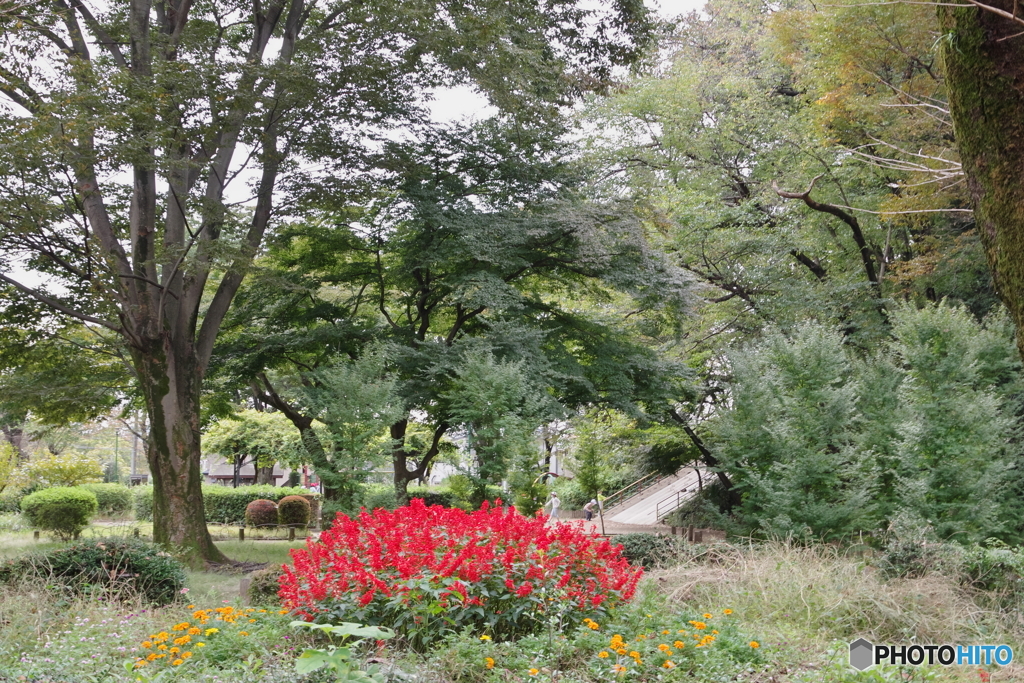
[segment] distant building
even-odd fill
[[[234,470],[233,463],[218,455],[211,454],[206,456],[203,461],[204,483],[232,486],[234,479]],[[271,476],[271,484],[275,486],[288,486],[292,470],[275,463]],[[247,463],[240,468],[239,475],[239,485],[251,485],[256,483],[256,471],[253,464]]]

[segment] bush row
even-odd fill
[[[265,499],[276,503],[285,497],[291,495],[314,496],[312,519],[317,519],[319,500],[319,494],[312,494],[306,489],[299,487],[276,487],[268,485],[257,485],[232,488],[216,485],[203,485],[203,493],[206,521],[211,523],[240,524],[245,523],[245,513],[247,505],[256,500]],[[136,519],[147,521],[152,520],[153,500],[153,486],[140,486],[132,489]]]

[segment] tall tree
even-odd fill
[[[631,301],[634,310],[665,302],[670,310],[682,310],[689,280],[649,249],[636,218],[620,203],[583,202],[577,177],[546,129],[522,127],[500,118],[473,126],[426,132],[420,141],[390,144],[384,152],[392,175],[386,187],[363,206],[323,204],[321,220],[292,225],[273,245],[266,276],[295,284],[284,296],[294,305],[260,296],[261,288],[248,293],[222,349],[225,360],[244,380],[254,379],[267,400],[291,417],[300,430],[309,430],[317,415],[303,405],[301,383],[322,381],[316,367],[337,357],[361,358],[371,340],[388,348],[386,374],[392,378],[401,413],[389,426],[395,492],[402,501],[410,482],[423,477],[438,454],[445,433],[461,424],[484,426],[488,443],[506,426],[480,404],[495,399],[518,412],[526,404],[526,386],[509,395],[486,397],[479,374],[494,360],[486,375],[515,367],[529,386],[547,389],[564,409],[591,403],[610,405],[638,414],[644,402],[661,400],[680,368],[664,362],[614,325],[619,319],[596,306],[588,310],[583,301],[608,302],[617,294]],[[272,340],[276,353],[248,354],[248,336]],[[409,436],[414,423],[425,425],[431,435],[422,449]],[[329,259],[317,248],[327,240],[339,248]],[[506,463],[508,455],[495,449],[478,451]],[[471,383],[478,388],[471,398],[457,392]]]
[[[986,4],[965,2],[961,7],[940,6],[938,10],[942,31],[943,56],[947,72],[950,106],[957,142],[987,259],[1000,297],[1007,307],[1019,331],[1024,329],[1024,185],[1020,181],[1020,170],[1024,161],[1024,47],[1019,38],[1024,22],[1017,14],[1017,4],[1010,0],[995,0]],[[1024,336],[1018,332],[1018,348],[1024,356]]]
[[[23,298],[122,337],[151,418],[147,454],[154,484],[154,539],[177,547],[192,562],[223,559],[205,527],[200,479],[200,399],[202,383],[220,326],[272,222],[283,220],[291,197],[315,184],[311,161],[330,178],[343,178],[362,147],[400,122],[423,117],[415,98],[424,88],[475,80],[497,106],[534,118],[546,117],[581,90],[607,82],[612,65],[635,58],[649,28],[642,2],[623,0],[597,15],[572,3],[501,2],[276,0],[261,3],[119,0],[94,7],[81,0],[21,3],[1,15],[0,88],[4,104],[0,119],[0,280]]]

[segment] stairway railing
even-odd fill
[[[655,520],[659,523],[667,516],[682,506],[696,495],[696,490],[687,490],[683,489],[674,493],[660,501],[656,505],[656,511]]]
[[[673,475],[662,476],[657,473],[651,473],[637,480],[614,492],[605,498],[603,502],[603,507],[606,512],[628,499],[637,495],[657,484],[664,479]]]

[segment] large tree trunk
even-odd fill
[[[226,562],[227,558],[214,546],[205,521],[202,487],[200,433],[199,427],[201,374],[192,349],[180,349],[176,352],[171,343],[158,341],[143,349],[133,349],[134,363],[145,398],[150,420],[150,432],[147,447],[147,457],[154,488],[153,513],[153,528],[154,542],[171,547],[191,566],[198,567],[205,561]]]
[[[966,4],[962,7],[940,6],[938,12],[943,31],[942,41],[950,103],[956,139],[975,210],[975,216],[996,288],[1017,326],[1019,351],[1024,355],[1024,223],[1024,41],[1014,35],[1024,31],[1024,26],[998,14]],[[1012,0],[993,0],[989,3],[994,9],[1012,12],[1017,4]]]

